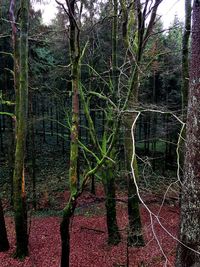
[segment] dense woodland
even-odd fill
[[[158,8],[165,0],[133,0],[85,1],[75,0],[57,1],[57,15],[48,26],[43,23],[41,11],[34,11],[34,1],[24,0],[5,0],[0,2],[0,267],[15,266],[59,267],[76,266],[131,266],[136,267],[155,266],[200,267],[200,187],[199,182],[200,164],[200,107],[199,67],[200,63],[200,1],[185,0],[185,20],[181,22],[176,15],[168,29],[163,26],[162,17],[158,15]]]

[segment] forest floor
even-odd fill
[[[173,197],[168,199],[162,206],[162,198],[149,193],[144,194],[144,199],[152,213],[152,217],[145,207],[141,204],[141,213],[144,237],[146,246],[137,248],[127,248],[127,200],[123,192],[117,194],[117,216],[122,238],[121,243],[116,246],[111,246],[107,244],[107,240],[104,195],[101,187],[97,187],[96,197],[88,192],[84,192],[79,201],[71,227],[71,267],[117,267],[121,266],[137,267],[141,266],[148,267],[174,266],[174,260],[176,252],[176,242],[174,238],[177,236],[179,215],[178,203],[174,201]],[[23,261],[19,261],[13,258],[15,247],[14,220],[12,216],[6,215],[6,223],[10,245],[10,250],[5,253],[0,253],[0,267],[58,267],[60,258],[60,245],[59,224],[61,220],[61,212],[57,216],[49,211],[45,212],[29,214],[29,248],[30,254]],[[62,209],[68,197],[68,192],[60,193],[53,197],[55,197],[60,204],[57,210]],[[47,208],[49,200],[44,197],[39,204]]]

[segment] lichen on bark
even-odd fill
[[[200,221],[200,144],[199,140],[200,132],[200,111],[199,107],[200,99],[200,84],[199,80],[200,74],[200,45],[199,47],[200,39],[200,7],[194,1],[193,10],[192,42],[191,51],[190,78],[190,85],[187,118],[186,141],[186,152],[184,166],[184,174],[182,186],[181,203],[180,238],[181,243],[178,246],[177,252],[176,267],[190,267],[200,265],[200,257],[199,253],[200,249],[200,227],[199,229]]]

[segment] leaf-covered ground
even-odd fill
[[[118,222],[120,227],[122,238],[122,242],[117,246],[112,247],[107,244],[106,221],[104,205],[104,201],[96,201],[90,194],[84,193],[83,197],[80,199],[79,206],[73,219],[71,229],[71,267],[100,267],[125,266],[136,267],[140,266],[157,267],[165,266],[166,258],[168,262],[167,266],[174,266],[174,258],[176,251],[176,242],[170,234],[175,237],[177,235],[178,221],[178,207],[168,205],[164,205],[158,215],[163,226],[169,232],[168,234],[158,223],[153,217],[153,225],[150,218],[149,213],[142,205],[141,207],[142,221],[146,247],[138,248],[130,248],[127,250],[126,242],[127,224],[127,205],[123,196],[118,196],[118,200],[123,200],[117,202]],[[0,253],[0,267],[58,267],[60,256],[60,242],[59,229],[60,217],[41,217],[33,216],[29,222],[30,229],[29,246],[30,255],[23,261],[18,261],[12,257],[15,250],[15,244],[14,223],[12,217],[6,216],[6,222],[11,249],[5,253]],[[152,203],[147,205],[153,213],[158,214],[161,205],[155,200],[153,202],[149,195],[146,200]],[[61,200],[67,197],[67,194],[61,198]]]

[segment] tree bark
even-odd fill
[[[72,198],[71,198],[63,211],[63,216],[62,221],[60,225],[60,230],[62,243],[61,260],[61,267],[69,267],[70,265],[70,226],[71,218],[74,213],[74,212],[76,205],[76,200]]]
[[[182,42],[182,75],[181,84],[182,104],[182,116],[184,121],[186,120],[187,106],[188,100],[189,80],[189,42],[191,30],[191,16],[192,10],[191,5],[191,0],[185,0],[185,22],[183,35]],[[181,149],[180,158],[180,163],[182,167],[184,164],[185,144],[184,140],[186,133],[184,128],[183,134],[183,138],[180,145]]]
[[[142,225],[140,215],[139,204],[139,200],[135,184],[131,176],[132,175],[130,169],[130,164],[132,157],[132,142],[130,134],[130,129],[129,132],[126,136],[127,136],[125,142],[126,154],[127,168],[128,172],[127,176],[128,180],[128,216],[129,220],[128,231],[128,236],[127,241],[129,246],[143,246],[144,242],[142,232]],[[134,161],[134,168],[135,176],[137,180],[139,179],[137,161],[135,156]],[[129,113],[129,118],[132,122],[132,115],[131,117]]]
[[[13,183],[13,197],[15,216],[16,244],[16,250],[15,257],[22,258],[28,255],[28,245],[27,222],[26,202],[25,183],[25,175],[24,168],[25,151],[26,139],[27,125],[28,103],[28,23],[29,5],[29,1],[21,0],[20,15],[20,38],[18,41],[18,31],[19,30],[15,29],[15,43],[14,47],[15,53],[15,79],[16,101],[16,138],[15,161]]]
[[[132,124],[135,119],[135,114],[127,114],[125,126],[126,127],[126,131],[125,146],[127,166],[126,165],[128,176],[127,174],[128,182],[128,216],[129,220],[128,239],[127,241],[129,246],[143,246],[144,242],[142,232],[142,225],[140,216],[139,205],[139,199],[137,195],[136,188],[136,186],[132,178],[131,170],[130,169],[130,165],[132,158],[132,143],[131,130]],[[133,78],[133,85],[132,83],[133,88],[132,95],[133,103],[136,105],[138,102],[139,75],[139,74],[138,70],[135,70],[132,80]],[[134,170],[137,181],[139,178],[137,160],[135,156],[134,161]],[[128,104],[131,109],[131,102],[130,100]],[[140,61],[138,61],[138,64],[140,64]]]
[[[200,111],[199,107],[200,99],[200,45],[199,47],[200,39],[200,1],[195,0],[193,8],[192,44],[190,74],[190,84],[188,108],[186,138],[186,152],[184,166],[184,174],[182,186],[181,207],[180,235],[179,239],[185,245],[179,244],[177,251],[176,267],[192,267],[200,265],[200,257],[199,253],[200,249],[200,227],[199,229],[200,221],[200,144],[199,140],[200,132]]]
[[[66,206],[63,211],[62,221],[60,225],[60,231],[62,243],[61,260],[61,267],[66,267],[70,266],[70,234],[69,229],[71,218],[74,212],[76,205],[76,201],[78,190],[78,161],[79,147],[78,143],[79,133],[79,93],[80,71],[80,56],[79,29],[75,17],[75,0],[67,1],[66,0],[70,25],[70,48],[71,66],[72,88],[72,119],[71,132],[70,155],[69,183],[70,185],[70,194],[71,196]]]
[[[119,243],[121,239],[119,231],[117,222],[116,205],[115,185],[115,173],[113,164],[110,162],[106,162],[105,167],[103,171],[103,181],[106,198],[106,204],[105,202],[106,210],[106,217],[108,236],[108,244],[115,245]]]
[[[103,171],[103,180],[106,198],[106,204],[105,202],[106,210],[106,216],[108,236],[108,243],[112,245],[117,245],[121,240],[117,222],[116,210],[115,187],[115,175],[113,163],[109,161],[105,161],[105,167]],[[113,94],[112,99],[114,103],[117,95],[118,84],[117,61],[117,43],[118,13],[118,0],[112,0],[113,7],[113,11],[112,34],[112,80]],[[110,154],[114,157],[115,155],[115,144]],[[112,127],[116,123],[113,119],[109,126]],[[107,126],[104,129],[104,134],[107,135]],[[114,118],[113,113],[112,116]]]
[[[123,109],[129,108],[131,109],[138,105],[139,82],[140,76],[140,67],[143,54],[145,48],[155,23],[157,9],[160,4],[163,0],[155,0],[152,9],[148,11],[148,1],[146,1],[142,4],[140,0],[135,0],[132,4],[128,9],[126,5],[126,1],[122,0],[120,2],[121,4],[123,20],[122,35],[125,47],[127,51],[128,58],[131,64],[131,69],[129,86],[127,95],[125,103]],[[139,204],[136,192],[135,184],[131,181],[130,170],[130,166],[132,150],[131,130],[132,122],[134,121],[135,115],[128,114],[126,120],[126,135],[125,146],[126,154],[128,177],[128,201],[129,223],[129,232],[128,241],[130,245],[143,245],[142,235],[142,230],[138,228],[141,227],[139,212]],[[137,48],[131,47],[130,36],[130,27],[132,27],[132,37],[137,44]],[[150,19],[146,26],[146,16],[148,12],[149,12]],[[137,162],[135,157],[134,163],[135,172],[137,172]],[[135,54],[133,57],[133,51],[135,48]],[[137,238],[138,242],[135,242],[135,238]],[[140,235],[140,238],[136,237]]]

